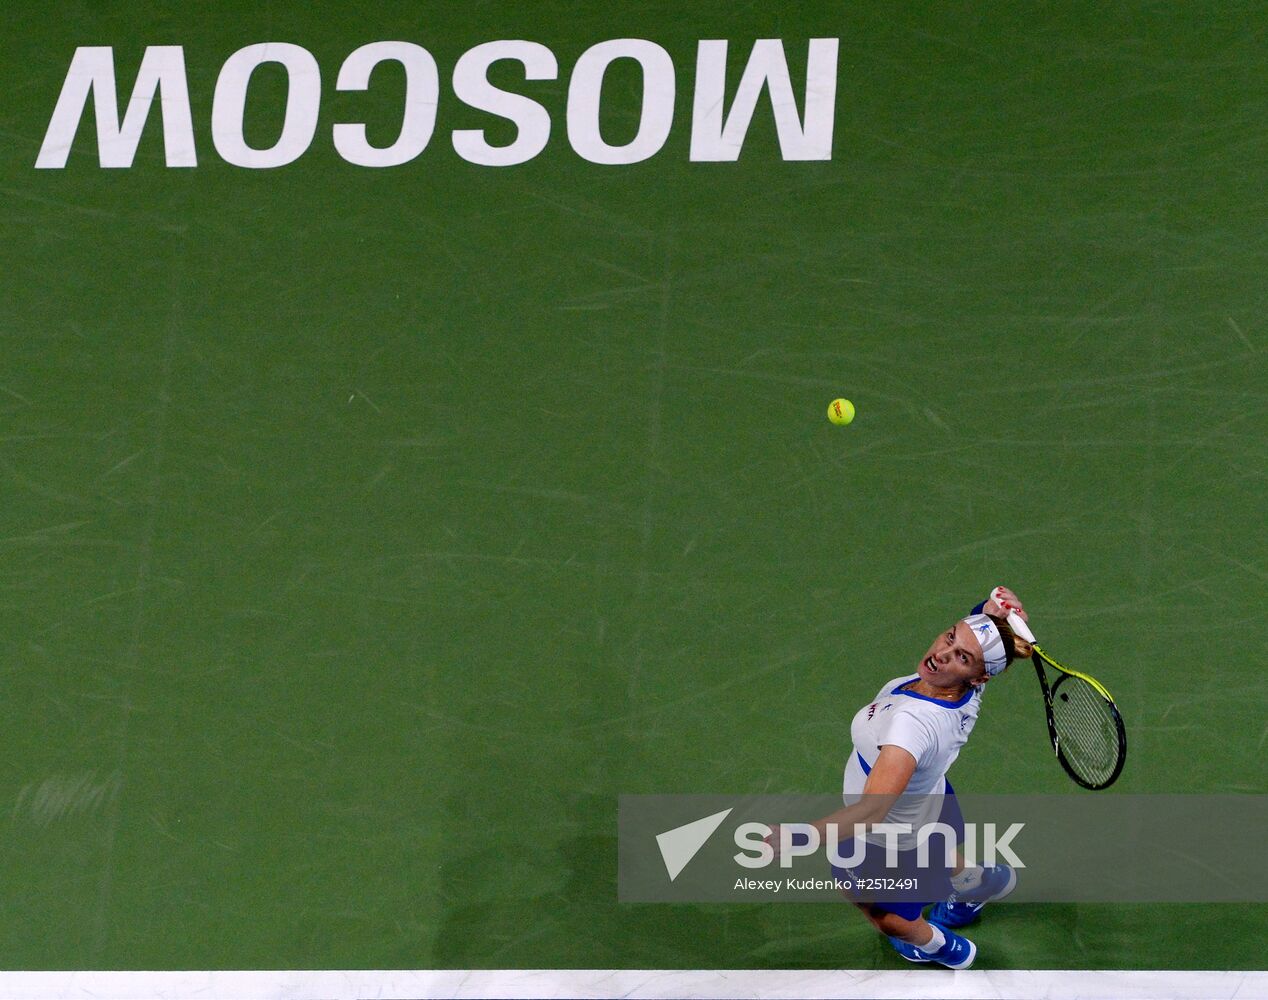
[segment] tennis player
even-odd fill
[[[907,823],[915,831],[928,824],[943,821],[962,835],[963,821],[946,774],[969,737],[978,716],[983,689],[990,679],[1002,673],[1014,658],[1030,656],[1030,646],[1012,632],[1005,619],[1011,610],[1028,617],[1013,591],[998,587],[987,600],[936,638],[912,674],[892,679],[855,716],[851,725],[853,747],[845,767],[843,787],[845,807],[815,823],[821,840],[827,837],[829,823],[848,831],[857,823]],[[969,968],[976,956],[976,945],[953,931],[976,919],[986,902],[1006,896],[1015,887],[1016,873],[1006,865],[964,867],[962,857],[950,874],[951,892],[941,902],[868,902],[852,897],[863,913],[905,959],[917,963],[936,963],[955,969]],[[917,833],[898,834],[899,869],[885,866],[885,835],[871,831],[864,834],[863,860],[850,869],[834,869],[836,876],[857,885],[861,877],[920,871],[916,861]],[[858,852],[849,839],[838,847],[841,858]],[[767,841],[779,852],[778,828]],[[930,872],[915,876],[928,885]],[[932,904],[929,920],[922,914]]]

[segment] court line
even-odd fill
[[[0,995],[40,1000],[92,997],[96,1000],[177,1000],[184,997],[233,997],[237,1000],[280,1000],[304,997],[349,1000],[371,997],[387,1000],[432,997],[511,1000],[589,998],[724,1000],[755,998],[846,1000],[894,1000],[936,996],[945,1000],[1145,1000],[1263,1000],[1268,997],[1268,972],[1205,971],[973,970],[958,972],[924,968],[898,971],[852,970],[745,970],[723,971],[625,970],[504,970],[77,972],[0,972]]]

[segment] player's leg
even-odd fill
[[[874,878],[901,878],[909,874],[916,884],[927,886],[932,872],[921,868],[918,850],[899,851],[897,868],[889,865],[888,851],[884,846],[864,843],[862,859],[850,870],[832,866],[833,873],[843,887],[845,897],[855,903],[871,923],[890,940],[893,947],[907,960],[918,963],[938,963],[954,969],[967,969],[975,958],[976,948],[973,943],[949,930],[926,921],[921,914],[930,903],[926,900],[902,901],[889,900],[879,903],[857,888]],[[851,854],[850,848],[857,845],[843,843],[844,854]],[[945,871],[940,884],[946,885]]]
[[[988,902],[1004,898],[1014,890],[1017,880],[1016,870],[1007,865],[1002,864],[984,868],[980,865],[966,866],[961,852],[957,851],[957,863],[951,878],[952,891],[946,900],[938,903],[930,913],[930,919],[944,927],[955,928],[964,926],[976,920]]]
[[[936,963],[954,969],[965,969],[971,966],[976,956],[976,947],[972,942],[950,930],[929,922],[921,916],[919,904],[893,904],[893,910],[878,905],[859,903],[859,907],[872,924],[889,939],[893,947],[908,961],[919,964]]]
[[[952,890],[947,899],[937,904],[930,913],[930,919],[948,929],[966,926],[978,917],[986,903],[1007,896],[1016,887],[1016,872],[1006,864],[985,868],[979,865],[967,866],[962,852],[957,848],[956,863],[951,876]],[[954,790],[948,779],[940,821],[950,826],[963,836],[964,822]]]

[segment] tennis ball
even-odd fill
[[[828,408],[828,418],[834,425],[848,425],[854,419],[855,409],[852,403],[846,399],[839,398],[832,401]]]

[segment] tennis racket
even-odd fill
[[[1112,697],[1102,684],[1092,677],[1063,665],[1051,657],[1036,643],[1027,623],[1014,612],[1010,612],[1007,619],[1014,633],[1033,645],[1032,659],[1042,688],[1050,739],[1057,758],[1069,776],[1081,786],[1094,790],[1107,788],[1117,779],[1125,763],[1127,748],[1125,726]]]

